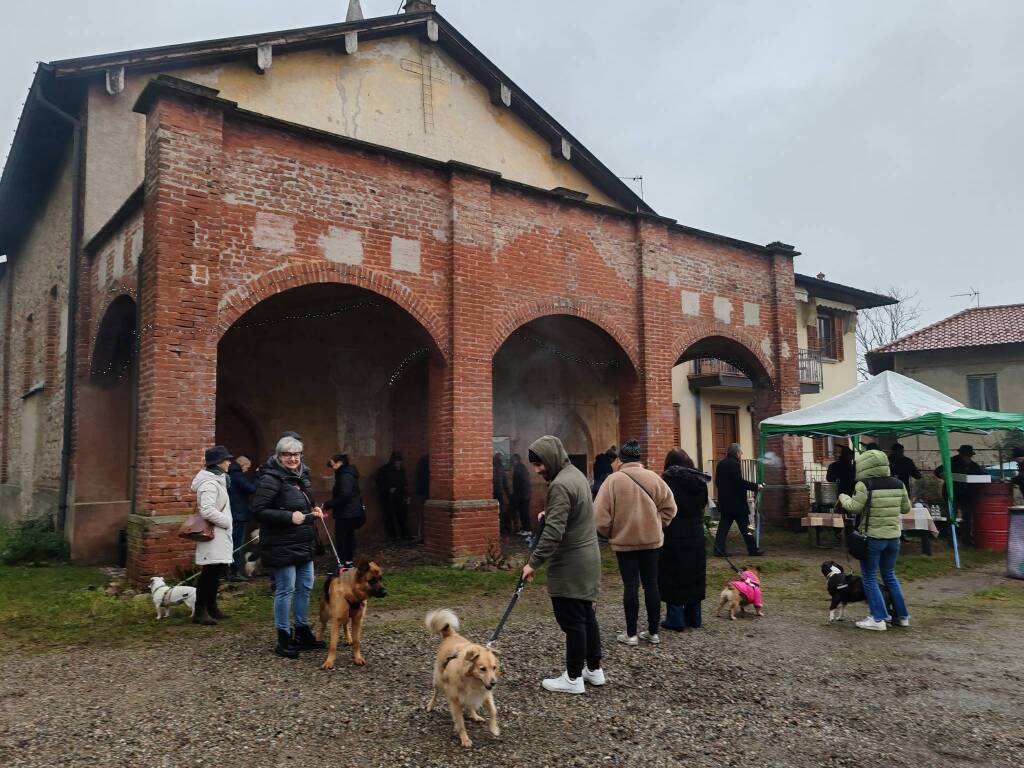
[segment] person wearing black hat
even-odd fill
[[[193,622],[202,625],[215,625],[219,620],[227,618],[217,607],[217,594],[221,577],[233,558],[232,516],[229,496],[227,471],[234,458],[224,446],[217,445],[205,451],[205,465],[192,480],[191,489],[196,495],[198,513],[213,526],[213,540],[196,542],[195,563],[202,569],[197,584]]]
[[[903,445],[897,442],[892,445],[890,451],[890,468],[892,476],[896,477],[903,483],[909,494],[910,492],[910,478],[921,479],[921,474],[914,461],[905,455],[905,450]]]
[[[826,474],[826,481],[838,483],[838,493],[850,495],[854,493],[856,481],[856,471],[854,463],[854,453],[849,446],[840,446],[837,451],[836,460],[828,466]]]
[[[385,521],[387,540],[392,541],[409,539],[407,524],[407,506],[408,502],[407,481],[401,452],[393,451],[387,463],[377,471],[376,485],[381,506]]]
[[[957,517],[961,522],[959,532],[962,543],[972,545],[972,518],[974,489],[970,483],[962,482],[953,482],[954,500],[957,511]],[[985,471],[972,459],[975,453],[972,445],[964,444],[959,447],[957,454],[951,458],[950,466],[952,474],[973,475],[986,475]],[[941,464],[933,471],[936,477],[943,479],[943,468]],[[942,487],[943,498],[946,499],[946,486],[944,481]]]

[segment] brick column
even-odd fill
[[[674,431],[674,415],[671,378],[674,359],[671,310],[678,300],[664,282],[656,279],[658,264],[669,259],[668,246],[668,229],[665,221],[653,216],[638,215],[636,226],[639,255],[639,267],[637,305],[640,352],[639,391],[642,426],[642,435],[620,434],[622,440],[637,436],[641,441],[645,460],[650,467],[658,468],[673,445]]]
[[[491,180],[494,175],[452,162],[451,171],[452,224],[450,280],[450,348],[448,365],[432,360],[430,372],[430,415],[431,497],[424,510],[424,541],[426,548],[440,558],[450,560],[485,553],[489,542],[500,543],[497,501],[491,498],[492,412],[492,362],[489,345],[496,279],[493,266],[491,220]]]
[[[779,243],[769,245],[769,276],[773,313],[772,361],[775,367],[775,387],[756,386],[754,396],[754,439],[759,440],[758,424],[765,418],[800,408],[800,394],[796,303],[793,289],[794,281],[793,257],[797,254],[792,247]],[[802,437],[773,437],[767,440],[766,450],[778,458],[780,462],[765,462],[766,489],[762,501],[762,510],[767,520],[778,523],[786,523],[793,518],[804,516],[808,508],[808,492],[803,472]]]
[[[214,442],[217,356],[217,335],[210,331],[217,313],[220,219],[218,212],[222,158],[222,113],[218,105],[192,100],[193,92],[207,100],[216,96],[216,91],[192,86],[185,88],[160,78],[145,88],[134,109],[146,115],[146,154],[143,250],[141,272],[137,479],[134,503],[136,514],[162,518],[162,525],[173,528],[195,506],[189,483],[202,463],[202,450]],[[157,566],[165,569],[175,561],[186,565],[193,546],[151,526],[133,526],[146,534],[131,537],[129,577],[141,581]]]

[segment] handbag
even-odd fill
[[[200,515],[198,511],[191,514],[181,525],[178,531],[178,536],[185,539],[198,542],[207,542],[213,540],[214,536],[214,525]]]
[[[849,533],[847,539],[847,548],[850,556],[858,560],[865,560],[868,555],[868,538],[867,534],[872,501],[872,495],[873,487],[872,478],[865,481],[868,494],[864,512],[864,533],[859,530],[859,521]]]

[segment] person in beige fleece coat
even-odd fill
[[[634,647],[642,638],[654,644],[659,643],[660,599],[657,580],[659,551],[664,541],[664,529],[675,517],[677,509],[671,489],[658,474],[645,468],[640,461],[640,446],[638,440],[625,441],[620,450],[616,470],[601,486],[594,503],[596,525],[599,534],[606,537],[616,555],[624,587],[623,602],[627,631],[616,638],[620,642]],[[639,613],[639,589],[643,584],[648,630],[637,633]]]

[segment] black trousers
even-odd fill
[[[749,517],[749,508],[735,512],[722,510],[719,524],[715,539],[714,546],[715,553],[719,555],[727,555],[726,542],[732,523],[736,523],[747,547],[748,554],[754,554],[757,550],[755,537],[748,530],[750,524]]]
[[[530,509],[530,496],[522,497],[513,496],[511,501],[513,517],[518,517],[521,531],[531,531],[531,523],[529,511]]]
[[[590,670],[600,669],[602,653],[599,629],[592,601],[552,596],[551,599],[556,620],[559,626],[566,636],[566,670],[570,678],[580,678],[585,663]]]
[[[627,634],[631,637],[636,636],[639,613],[639,586],[643,585],[648,628],[651,635],[659,632],[661,605],[657,576],[659,549],[616,552],[620,574],[624,585],[623,600]]]
[[[405,499],[399,494],[389,494],[384,504],[386,535],[389,540],[408,538],[407,519],[408,510]]]
[[[227,569],[228,564],[209,564],[201,567],[201,572],[197,580],[196,593],[196,610],[203,608],[209,611],[217,611],[217,596],[220,580]]]
[[[339,518],[335,520],[335,545],[337,549],[339,558],[343,564],[353,562],[356,543],[355,530],[354,524],[358,521],[354,519]]]

